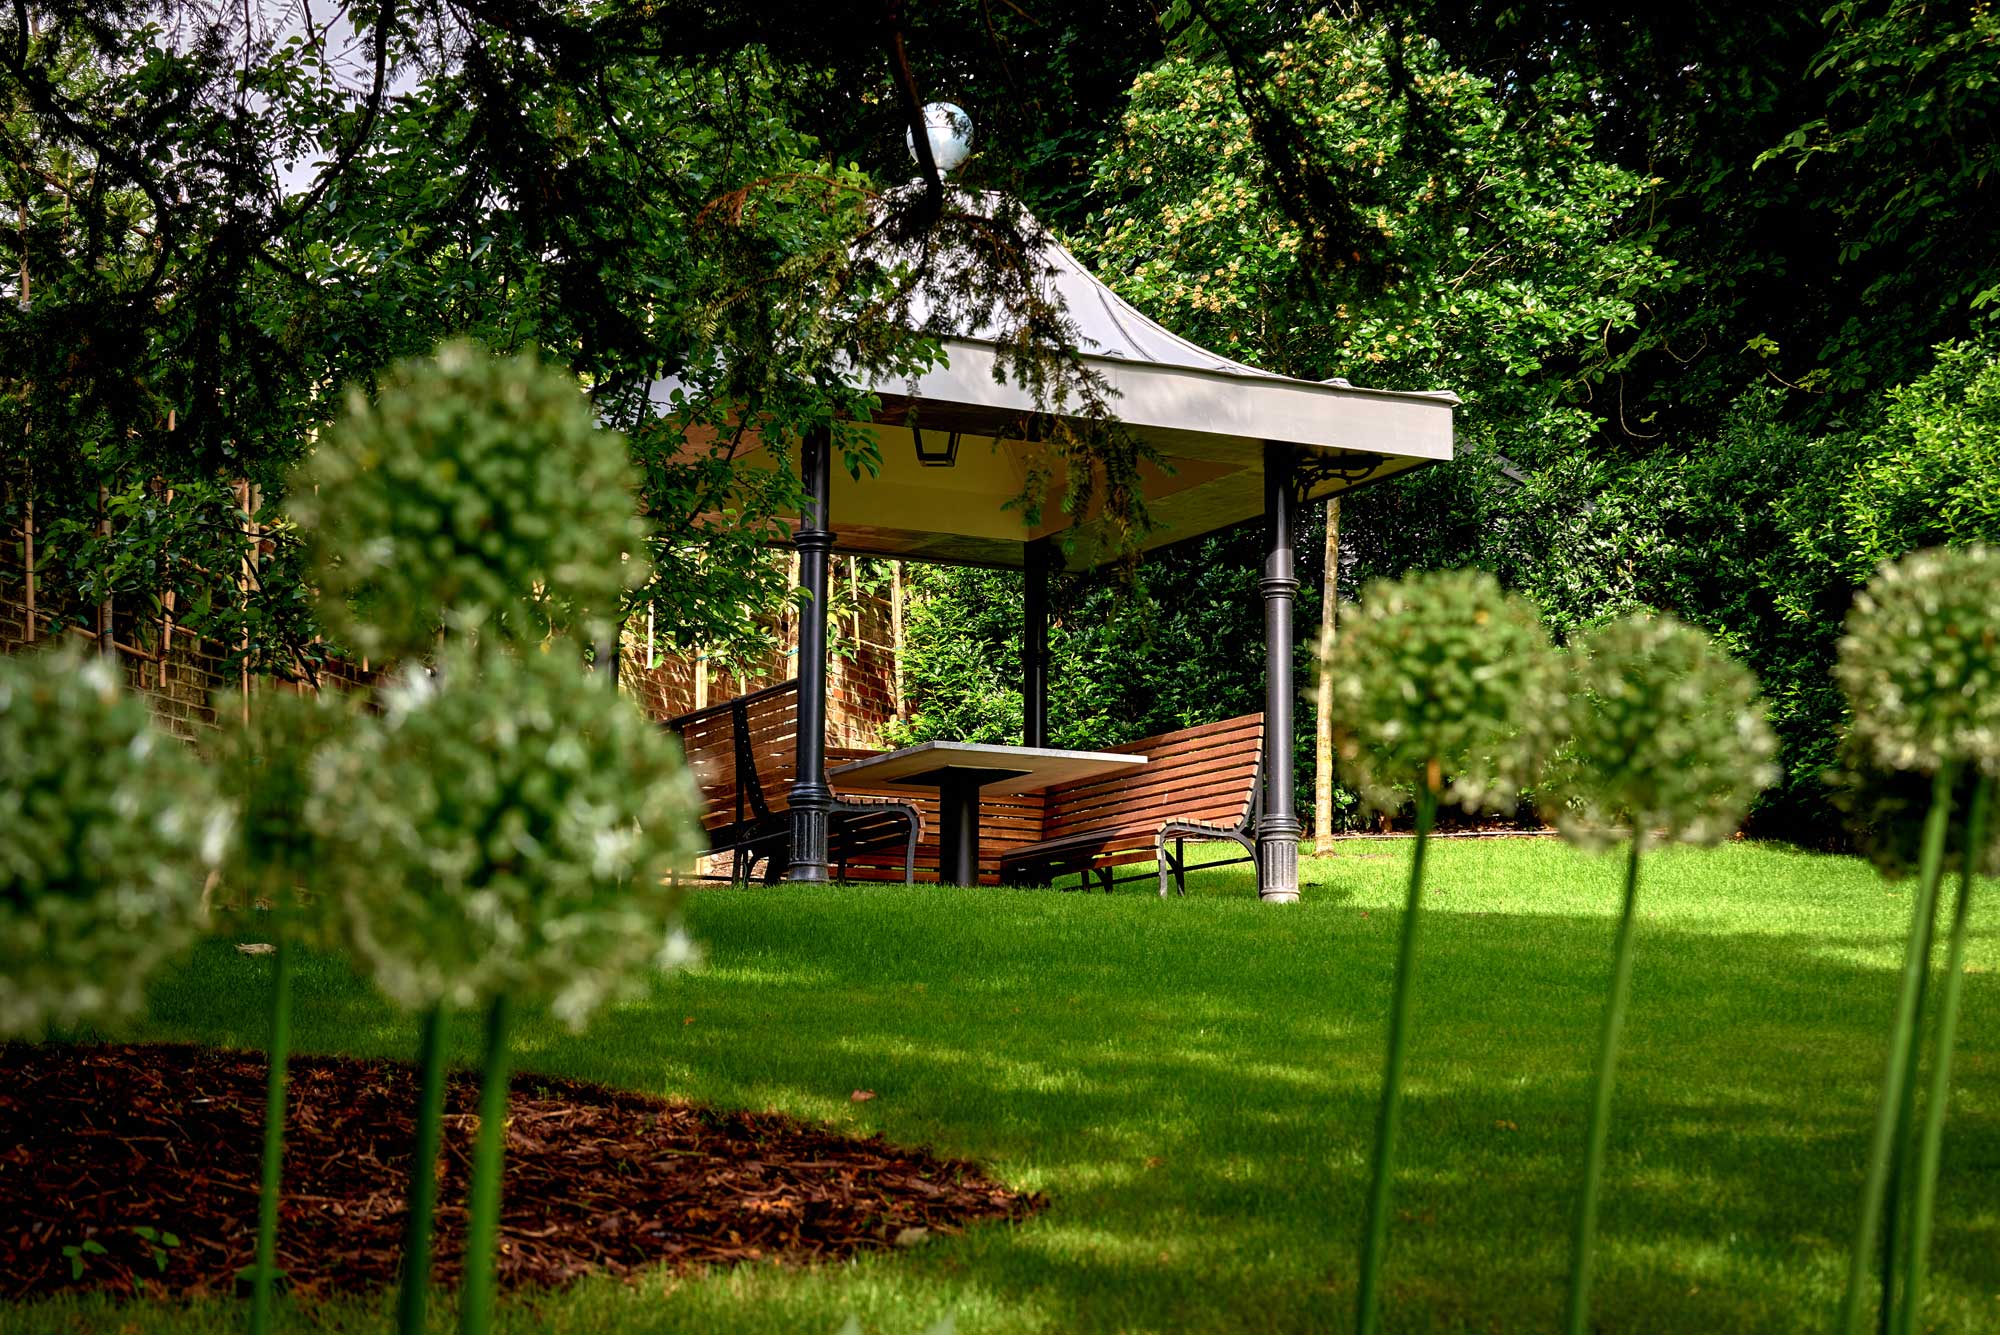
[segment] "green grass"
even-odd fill
[[[883,887],[702,892],[689,913],[709,960],[574,1038],[532,1012],[518,1026],[521,1065],[658,1093],[793,1113],[982,1160],[1009,1182],[1049,1193],[1053,1207],[1024,1226],[989,1226],[909,1252],[803,1272],[764,1265],[629,1285],[598,1281],[501,1303],[506,1331],[834,1333],[851,1312],[872,1332],[912,1335],[948,1312],[963,1332],[1313,1331],[1347,1329],[1406,844],[1357,842],[1305,865],[1306,902],[1290,909],[1254,903],[1244,874],[1204,873],[1192,899]],[[1637,969],[1605,1186],[1595,1304],[1605,1331],[1825,1330],[1838,1299],[1910,898],[1856,861],[1743,844],[1648,857]],[[1547,841],[1443,841],[1433,862],[1384,1305],[1388,1331],[1549,1330],[1560,1318],[1572,1202],[1621,865]],[[1977,914],[1934,1255],[1932,1330],[2000,1330],[2000,887]],[[255,1044],[265,963],[215,944],[156,990],[149,1037]],[[405,1056],[414,1025],[386,1011],[336,960],[307,960],[299,978],[298,1047]],[[234,1330],[243,1309],[220,1301],[160,1308],[71,1300],[0,1311],[0,1332]],[[386,1329],[388,1298],[282,1308],[289,1329],[336,1332]],[[455,1059],[471,1061],[475,1023],[455,1027]]]

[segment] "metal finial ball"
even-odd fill
[[[949,173],[964,163],[970,155],[973,136],[973,123],[965,111],[952,103],[929,103],[924,108],[924,119],[933,160],[941,173]],[[917,156],[913,132],[906,131],[906,143],[913,159]]]

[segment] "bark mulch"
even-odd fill
[[[1022,1220],[1046,1201],[1001,1187],[972,1164],[833,1132],[780,1114],[720,1111],[524,1073],[512,1081],[499,1272],[502,1285],[556,1285],[589,1273],[624,1275],[661,1263],[681,1268],[765,1259],[799,1264],[889,1248],[984,1219]],[[74,1288],[177,1294],[232,1291],[253,1256],[266,1070],[260,1054],[170,1046],[9,1045],[0,1048],[0,1297],[17,1298]],[[278,1260],[295,1294],[360,1291],[397,1281],[415,1094],[414,1071],[401,1063],[306,1056],[293,1060]],[[470,1149],[477,1122],[475,1080],[455,1074],[448,1086],[434,1279],[451,1286],[459,1275]]]

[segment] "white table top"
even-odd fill
[[[1131,754],[943,741],[931,741],[836,766],[828,771],[829,777],[852,785],[897,784],[934,787],[940,770],[991,771],[1001,776],[980,786],[983,793],[1006,795],[1032,792],[1067,782],[1095,777],[1146,764],[1146,757]]]

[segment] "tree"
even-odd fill
[[[1058,79],[1099,86],[1157,40],[1125,4],[1052,25],[979,6],[771,5],[560,6],[484,0],[350,7],[291,32],[209,0],[85,0],[0,14],[0,81],[9,186],[25,222],[0,240],[35,291],[0,314],[0,425],[17,523],[31,501],[45,530],[47,604],[59,618],[80,619],[107,596],[152,614],[169,592],[186,630],[219,640],[260,671],[309,675],[326,648],[315,640],[292,533],[276,521],[288,468],[352,383],[367,387],[388,363],[464,333],[505,352],[533,346],[585,377],[601,415],[630,434],[656,527],[655,582],[632,594],[667,635],[714,644],[753,634],[783,582],[745,551],[770,540],[797,487],[786,474],[747,477],[733,458],[746,425],[783,442],[816,425],[866,417],[872,400],[849,385],[856,365],[894,373],[922,364],[935,345],[908,325],[901,295],[921,276],[932,298],[999,311],[1012,339],[1010,368],[1086,420],[1054,443],[1115,481],[1133,454],[1043,307],[1018,217],[962,209],[926,162],[915,191],[881,188],[910,174],[899,143],[928,87],[986,92],[997,180],[1023,160],[1060,195],[1078,144],[1078,109]],[[254,536],[220,502],[246,476],[270,506]],[[252,544],[275,548],[245,590],[233,578]],[[851,469],[869,466],[868,437],[845,430],[839,440]],[[1141,522],[1130,493],[1112,486],[1110,513]]]

